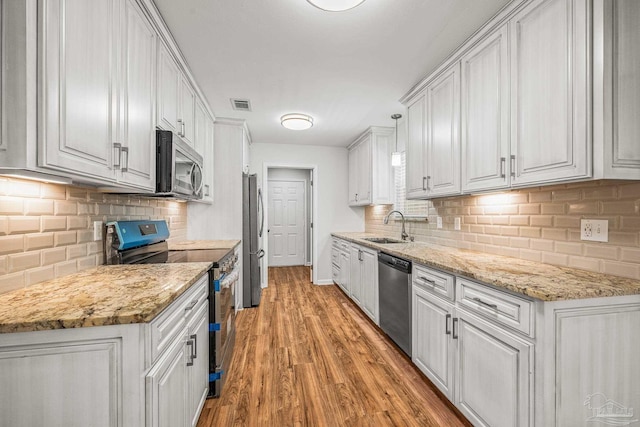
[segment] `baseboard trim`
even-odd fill
[[[320,280],[313,284],[318,285],[330,285],[334,284],[334,283],[332,279],[323,279],[325,280]]]

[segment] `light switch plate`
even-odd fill
[[[438,216],[437,219],[437,229],[442,229],[443,227],[442,217]]]
[[[103,222],[101,221],[94,221],[93,224],[93,228],[94,234],[93,239],[94,241],[98,241],[102,240],[103,226]]]
[[[608,242],[608,220],[582,219],[581,222],[581,240],[587,241]]]
[[[461,219],[460,217],[456,217],[455,219],[454,217],[454,229],[457,230],[461,230]]]

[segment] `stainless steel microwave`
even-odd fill
[[[180,138],[180,136],[170,131],[156,130],[156,195],[174,197],[192,200],[202,199],[203,193],[203,176],[202,172],[203,158],[190,146]]]

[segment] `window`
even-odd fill
[[[428,212],[429,202],[426,200],[406,200],[406,152],[402,152],[401,159],[401,166],[394,168],[395,190],[395,200],[394,209],[398,210],[408,216],[427,216]]]

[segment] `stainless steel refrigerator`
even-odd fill
[[[260,247],[260,241],[264,227],[264,211],[263,207],[262,194],[257,185],[257,177],[254,173],[253,175],[243,174],[243,307],[247,308],[259,305],[261,296],[261,259],[264,255],[264,251]]]

